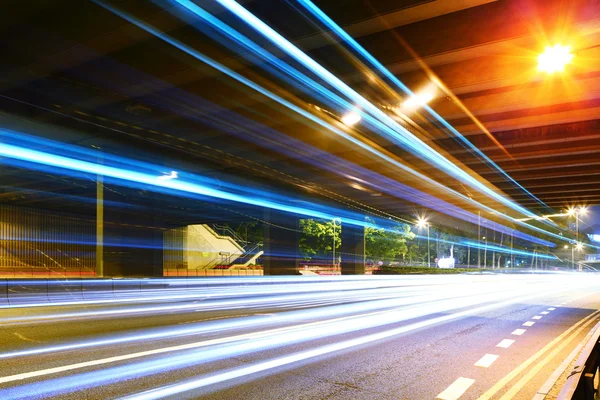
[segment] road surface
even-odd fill
[[[600,305],[599,280],[595,275],[528,274],[524,275],[463,275],[342,277],[233,280],[202,279],[198,285],[181,285],[171,288],[134,292],[124,298],[90,292],[85,298],[30,297],[26,302],[5,304],[0,312],[0,399],[52,398],[75,399],[136,398],[264,399],[532,399],[598,321]]]

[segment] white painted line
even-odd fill
[[[515,341],[516,340],[507,339],[503,339],[501,342],[496,345],[496,347],[507,348],[511,346]]]
[[[552,311],[556,309],[557,308],[551,307],[546,310],[551,311]]]
[[[523,326],[525,326],[530,327],[534,325],[536,323],[533,321],[528,321],[524,323]]]
[[[539,314],[546,315],[550,313],[547,311],[543,311]]]
[[[489,354],[485,354],[482,358],[475,363],[474,366],[480,367],[487,368],[492,365],[495,360],[498,359],[499,355]]]
[[[510,334],[514,335],[518,335],[519,336],[526,332],[526,330],[524,329],[517,329]]]
[[[539,320],[543,317],[542,316],[536,315],[537,316],[533,316],[532,319]]]
[[[459,377],[455,382],[451,384],[448,388],[439,394],[436,398],[443,400],[455,400],[459,398],[475,381],[475,380],[463,377]]]

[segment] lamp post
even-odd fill
[[[478,268],[481,268],[480,256],[481,238],[481,213],[482,212],[478,211]]]
[[[484,255],[484,268],[487,268],[487,237],[485,236],[481,239],[485,240]]]
[[[577,243],[576,248],[579,253],[583,248],[583,244],[581,243]],[[579,271],[581,271],[581,264],[579,264],[578,272]]]
[[[567,213],[568,215],[572,215],[575,217],[576,223],[576,241],[574,245],[572,246],[576,246],[578,251],[582,249],[583,245],[579,242],[579,215],[585,215],[587,211],[587,208],[583,206],[579,206],[577,207],[573,207],[569,209]],[[573,258],[572,267],[574,271],[574,260]]]
[[[427,266],[430,267],[430,229],[429,231],[430,225],[427,219],[425,218],[420,217],[416,225],[419,228],[427,227],[427,255],[428,253],[427,262]]]
[[[333,230],[332,237],[333,241],[332,246],[332,264],[334,270],[336,267],[335,257],[336,239],[336,220],[338,220],[338,218],[335,218],[332,220],[333,224]]]

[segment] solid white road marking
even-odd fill
[[[536,323],[533,321],[528,321],[524,323],[523,326],[525,326],[529,327],[534,325]]]
[[[547,309],[550,311],[552,311],[556,309],[557,308],[551,307]]]
[[[499,357],[499,355],[489,354],[485,354],[482,358],[475,363],[474,366],[480,367],[487,368]]]
[[[539,314],[546,315],[550,313],[547,311],[543,311]]]
[[[519,335],[519,336],[526,332],[526,330],[524,329],[517,329],[510,334],[515,335]]]
[[[532,319],[538,320],[542,318],[542,316],[536,315],[537,316],[533,316]]]
[[[496,347],[507,348],[511,346],[515,341],[516,340],[504,339],[501,342],[496,345]]]
[[[445,390],[436,397],[437,399],[446,400],[455,400],[459,398],[475,381],[474,379],[464,378],[465,377],[460,377]]]

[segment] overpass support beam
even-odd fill
[[[264,236],[263,249],[264,253],[262,257],[263,263],[264,275],[299,275],[299,259],[300,257],[298,248],[299,238],[299,218],[293,215],[283,214],[267,209],[264,213],[264,225],[263,230]]]
[[[341,235],[341,271],[342,275],[356,275],[365,274],[365,266],[366,262],[365,257],[365,227],[348,226],[342,226]]]

